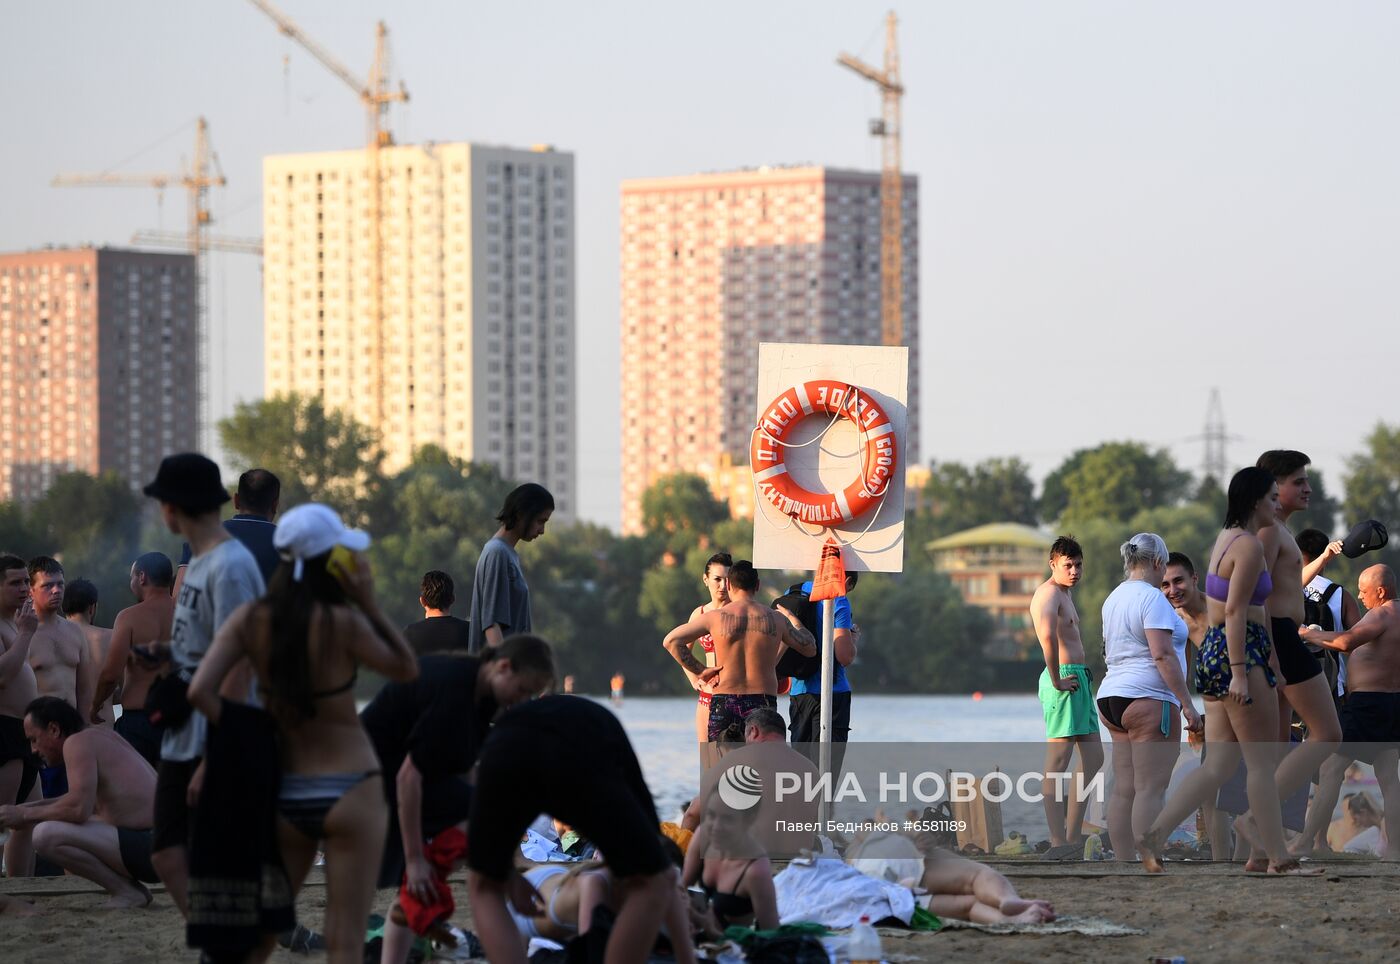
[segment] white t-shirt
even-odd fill
[[[1170,631],[1177,660],[1185,677],[1185,647],[1188,636],[1187,626],[1157,587],[1141,580],[1129,579],[1121,583],[1106,600],[1101,611],[1107,672],[1098,689],[1098,697],[1110,696],[1159,699],[1180,706],[1180,701],[1165,684],[1152,656],[1146,634],[1147,629]]]

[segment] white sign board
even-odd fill
[[[792,388],[831,379],[858,389],[860,395],[873,400],[888,418],[897,451],[896,464],[874,505],[849,520],[838,518],[822,523],[801,522],[772,504],[764,465],[750,465],[760,476],[756,493],[753,562],[758,569],[815,570],[826,535],[833,534],[844,546],[842,557],[847,571],[899,572],[903,570],[908,370],[908,348],[900,347],[763,343],[759,347],[756,426],[763,425],[777,400]],[[843,506],[850,501],[843,495],[873,461],[862,449],[875,433],[861,431],[852,419],[799,412],[790,432],[782,438],[780,476],[810,492],[836,495]]]

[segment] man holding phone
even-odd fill
[[[193,552],[176,600],[169,646],[133,647],[131,652],[147,663],[168,664],[167,672],[149,693],[147,708],[152,711],[152,721],[164,729],[156,790],[152,863],[183,916],[187,914],[188,854],[191,809],[198,797],[207,724],[203,715],[191,709],[182,692],[223,622],[239,606],[262,595],[266,589],[258,564],[248,549],[225,530],[220,520],[220,507],[229,500],[216,464],[197,452],[166,456],[144,494],[159,501],[162,518],[171,532],[183,535]],[[245,673],[230,674],[224,691],[237,699],[245,699],[250,677]]]

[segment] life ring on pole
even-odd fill
[[[876,506],[886,493],[898,465],[898,445],[891,420],[874,398],[852,385],[836,380],[812,380],[787,389],[768,406],[751,436],[750,462],[755,485],[761,496],[775,508],[801,522],[829,527],[852,521]],[[796,425],[813,415],[841,416],[855,424],[860,437],[860,471],[855,481],[833,493],[817,493],[800,486],[787,471],[784,449]]]

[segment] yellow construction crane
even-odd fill
[[[52,186],[62,187],[83,186],[136,186],[153,187],[162,192],[171,185],[183,186],[188,194],[188,225],[181,247],[196,257],[196,306],[195,327],[197,351],[196,384],[197,423],[201,446],[207,449],[212,438],[209,425],[208,388],[210,366],[207,315],[207,291],[206,252],[218,243],[208,231],[213,222],[209,206],[210,188],[225,186],[227,182],[210,143],[207,120],[202,116],[197,119],[195,148],[192,160],[184,171],[174,174],[133,174],[105,173],[94,175],[60,174],[52,180]]]
[[[375,49],[368,79],[361,80],[327,50],[314,41],[293,21],[267,0],[249,0],[274,21],[281,33],[300,45],[354,91],[367,112],[368,175],[371,185],[371,262],[373,274],[371,289],[371,315],[374,327],[375,363],[378,371],[382,371],[385,346],[383,306],[384,297],[382,185],[379,150],[395,143],[388,125],[390,103],[409,101],[409,94],[401,80],[398,90],[389,89],[390,60],[387,41],[388,31],[383,20],[377,23]],[[375,407],[379,425],[384,423],[383,379],[377,377],[372,381],[376,388]]]
[[[870,121],[870,134],[882,138],[881,211],[881,331],[883,344],[895,346],[903,344],[902,223],[901,104],[904,88],[900,80],[895,13],[891,10],[886,17],[886,40],[883,70],[876,69],[851,55],[842,53],[836,62],[876,84],[882,93],[882,118]]]

